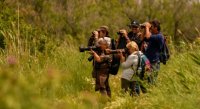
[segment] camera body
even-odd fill
[[[122,34],[120,31],[116,33],[119,34],[117,35],[123,36],[123,32]]]
[[[140,26],[141,30],[142,29],[146,28],[146,25],[142,24]]]

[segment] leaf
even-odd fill
[[[196,64],[200,65],[200,54],[191,54],[192,58],[192,59]]]

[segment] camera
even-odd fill
[[[100,49],[100,48],[96,46],[92,46],[84,47],[80,46],[79,49],[80,52],[90,51],[91,49],[95,51],[101,50]]]
[[[121,29],[116,33],[122,37],[124,37],[127,33],[128,32],[124,29]]]
[[[146,25],[142,24],[140,26],[141,30],[142,29],[146,28]]]
[[[117,31],[117,36],[118,34],[121,40],[122,38],[125,39],[124,36],[124,34],[119,31],[118,33]]]
[[[80,46],[79,49],[80,52],[90,51],[92,49],[94,51],[99,51],[101,49],[99,47],[95,46],[90,46],[86,47]],[[94,56],[90,56],[89,58],[88,56],[88,61],[92,61],[94,58]]]
[[[118,32],[117,33],[118,35],[122,36],[123,34],[124,33]]]
[[[119,32],[116,33],[119,35],[123,35],[123,33]]]

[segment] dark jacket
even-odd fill
[[[163,35],[160,33],[159,34],[151,35],[149,39],[146,39],[146,41],[148,44],[147,48],[145,52],[145,54],[152,64],[153,63],[160,61],[159,59],[161,48],[163,47],[164,41]]]
[[[137,44],[139,48],[140,49],[141,49],[142,43],[141,38],[140,40],[140,35],[142,34],[136,34],[131,31],[131,32],[128,33],[128,36],[131,41],[135,41]]]

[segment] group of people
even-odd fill
[[[107,26],[102,26],[98,29],[92,32],[92,36],[90,38],[88,42],[88,46],[96,46],[100,48],[99,50],[95,50],[91,49],[90,54],[94,57],[93,62],[93,68],[92,75],[94,79],[95,77],[95,91],[100,91],[101,94],[104,95],[111,97],[111,90],[109,84],[109,70],[111,63],[113,60],[113,56],[118,57],[120,61],[120,66],[122,67],[121,82],[121,87],[124,92],[129,92],[130,90],[130,95],[139,95],[141,89],[145,94],[146,90],[140,82],[132,76],[135,75],[137,71],[140,58],[138,54],[147,56],[151,66],[148,67],[150,68],[145,68],[146,71],[150,71],[153,78],[149,78],[149,83],[154,84],[155,84],[158,74],[158,72],[160,68],[160,53],[161,47],[163,47],[164,42],[164,38],[161,32],[160,31],[161,29],[159,21],[155,20],[141,24],[138,22],[134,20],[128,27],[132,30],[128,33],[127,30],[123,29],[120,30],[116,33],[120,36],[116,39],[112,39],[109,35],[109,31]],[[119,51],[115,54],[110,53],[111,50],[117,50]]]

